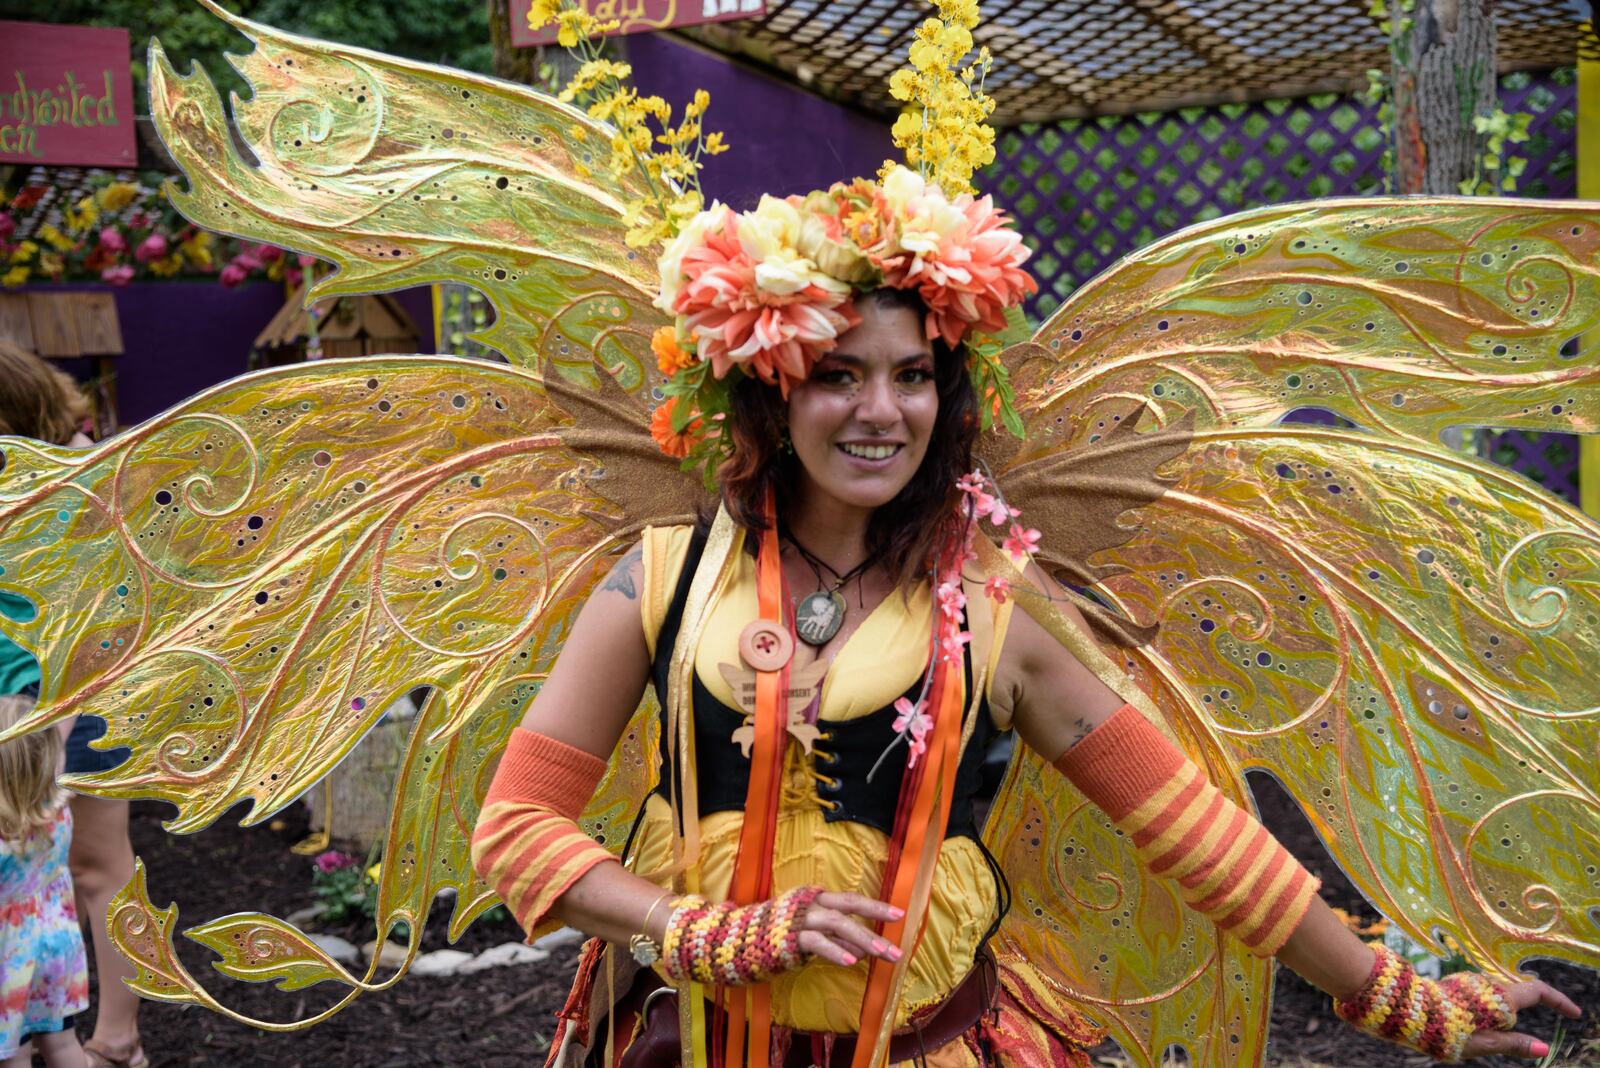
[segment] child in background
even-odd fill
[[[77,919],[68,865],[72,820],[65,796],[54,783],[63,763],[63,743],[60,731],[45,729],[0,745],[0,1058],[6,1068],[29,1068],[36,1048],[49,1068],[83,1068],[88,1062],[70,1020],[89,1006],[85,950]],[[10,727],[29,712],[33,701],[21,696],[0,697],[0,729]]]

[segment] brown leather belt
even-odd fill
[[[908,1025],[890,1036],[889,1064],[915,1060],[937,1050],[972,1028],[993,1004],[997,988],[996,966],[992,956],[985,949],[968,975],[945,1000],[913,1016]],[[625,1000],[635,1002],[635,1012],[644,1017],[643,1028],[618,1061],[618,1068],[666,1068],[679,1065],[680,1042],[675,992],[646,972]],[[792,1031],[788,1052],[780,1068],[810,1068],[814,1065],[848,1066],[853,1058],[858,1035],[815,1032]]]

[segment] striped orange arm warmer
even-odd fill
[[[576,821],[604,773],[607,761],[560,741],[519,727],[513,733],[487,793],[472,839],[472,859],[475,870],[502,899],[524,929],[531,932],[572,884],[597,864],[615,858],[581,831]]]
[[[1276,954],[1302,919],[1320,885],[1253,817],[1216,790],[1205,774],[1132,706],[1126,705],[1056,760],[1054,765],[1131,839],[1139,856],[1154,874],[1176,880],[1185,901],[1243,942],[1253,954],[1264,957]]]

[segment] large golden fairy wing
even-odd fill
[[[209,0],[201,2],[255,43],[254,51],[231,59],[253,88],[251,98],[231,101],[242,155],[216,91],[203,72],[178,76],[156,42],[149,63],[151,116],[188,183],[169,182],[168,195],[185,216],[207,228],[310,253],[337,264],[338,271],[316,283],[309,296],[378,291],[441,281],[460,281],[482,290],[493,303],[497,319],[478,339],[528,367],[547,360],[582,380],[591,381],[591,358],[618,372],[626,389],[640,390],[651,362],[647,337],[666,317],[651,306],[657,279],[654,257],[625,245],[622,215],[629,200],[654,205],[654,191],[635,173],[613,180],[606,166],[611,133],[581,112],[519,85],[292,35],[227,13]]]
[[[1238,800],[1246,768],[1269,770],[1298,798],[1341,866],[1383,911],[1421,941],[1448,932],[1480,965],[1503,974],[1533,954],[1600,965],[1598,722],[1589,668],[1597,653],[1594,523],[1513,475],[1439,447],[1445,429],[1486,425],[1587,432],[1598,415],[1591,333],[1600,314],[1596,259],[1600,212],[1592,205],[1473,200],[1331,201],[1258,211],[1187,230],[1130,257],[1078,292],[1029,345],[1011,351],[1028,443],[999,452],[993,465],[1008,496],[1062,553],[1056,576],[1089,589],[1149,645],[1108,649],[1107,681],[1137,684],[1197,760]],[[1122,844],[1064,783],[1022,757],[997,804],[1012,852],[1036,862],[1035,911],[1017,910],[1005,936],[1045,959],[1048,978],[1097,1011],[1145,1064],[1172,1040],[1199,1047],[1203,1064],[1257,1063],[1271,976],[1206,926],[1169,910],[1165,890],[1140,879]],[[1041,918],[1080,899],[1119,904],[1085,942],[1038,948]],[[1349,431],[1273,424],[1300,407],[1326,408],[1358,424]],[[1041,829],[1030,837],[1014,829],[1020,815]],[[1208,1031],[1205,1006],[1227,1018]]]
[[[1600,205],[1459,197],[1323,201],[1257,210],[1186,229],[1127,257],[1077,291],[1039,331],[1025,355],[1044,356],[1054,365],[1021,402],[1034,451],[1092,441],[1141,404],[1153,404],[1170,417],[1193,410],[1196,427],[1272,425],[1292,409],[1323,408],[1378,433],[1432,443],[1449,426],[1482,425],[1587,433],[1600,425],[1600,367],[1592,358],[1600,322]]]
[[[540,377],[517,367],[418,355],[331,361],[264,372],[218,387],[116,438],[83,452],[0,438],[0,586],[34,605],[30,620],[0,620],[6,633],[40,659],[44,680],[39,707],[13,734],[86,712],[108,720],[106,746],[129,745],[133,754],[116,769],[76,779],[75,787],[97,795],[163,799],[178,808],[172,830],[197,831],[243,800],[256,823],[302,794],[358,743],[397,696],[422,683],[435,689],[412,727],[387,846],[378,928],[411,923],[413,951],[437,890],[457,889],[456,932],[491,900],[467,864],[467,839],[497,751],[536,692],[583,597],[619,547],[636,536],[640,512],[615,507],[616,477],[589,458],[594,431],[552,404]],[[340,970],[296,929],[272,917],[245,913],[189,931],[222,954],[224,973],[294,987],[332,980],[357,992],[380,985]],[[178,964],[170,939],[174,913],[153,908],[138,879],[115,910],[115,930],[140,969],[137,987],[147,995],[221,1008]],[[649,766],[625,745],[614,778],[636,794]],[[632,423],[622,417],[608,424],[611,442],[626,449]]]

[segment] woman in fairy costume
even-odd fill
[[[502,760],[473,840],[476,866],[530,930],[552,916],[631,952],[645,970],[597,977],[597,942],[564,1015],[555,1060],[578,1064],[587,1048],[631,1049],[622,1064],[740,1064],[1080,1064],[1101,1034],[1008,965],[998,973],[984,946],[1005,909],[1005,881],[979,841],[972,814],[986,742],[1006,728],[1060,771],[1128,835],[1153,873],[1178,881],[1182,897],[1259,956],[1276,956],[1336,999],[1352,1023],[1445,1060],[1490,1053],[1543,1056],[1544,1043],[1510,1031],[1518,1009],[1541,1001],[1575,1016],[1571,1001],[1537,981],[1501,987],[1476,974],[1426,981],[1388,950],[1364,947],[1316,896],[1317,883],[1252,817],[1225,799],[1163,735],[1013,602],[1007,579],[978,551],[991,530],[1014,563],[1025,566],[1036,536],[972,462],[981,413],[963,342],[969,330],[995,328],[1033,285],[1020,268],[1027,251],[985,199],[950,198],[903,167],[878,182],[861,181],[737,214],[719,205],[693,219],[662,256],[662,305],[678,317],[655,341],[671,400],[658,410],[657,438],[669,453],[710,457],[723,506],[717,524],[648,530],[591,598]],[[623,866],[576,825],[647,683],[668,711],[661,785],[644,806]],[[705,550],[720,539],[733,542],[719,571]]]

